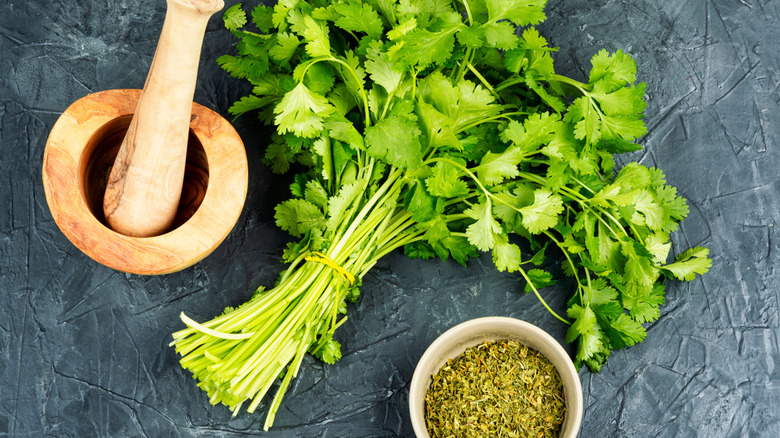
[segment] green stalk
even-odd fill
[[[287,369],[268,409],[264,428],[270,428],[285,392],[298,370],[305,352],[321,350],[329,338],[345,319],[339,319],[339,309],[351,284],[333,267],[315,259],[308,260],[306,253],[298,255],[275,287],[259,293],[248,302],[234,310],[201,324],[191,323],[188,328],[175,333],[172,344],[181,355],[181,365],[192,372],[200,387],[206,391],[212,404],[223,403],[236,413],[247,400],[251,400],[247,409],[250,413],[256,409],[283,371]],[[333,245],[323,252],[337,265],[354,275],[357,283],[381,256],[417,238],[420,232],[411,232],[415,224],[408,213],[394,213],[386,205],[398,196],[405,183],[400,177],[402,173],[396,168],[368,199],[359,196],[350,208],[348,226],[338,229],[332,239]]]
[[[541,296],[541,295],[531,280],[526,273],[522,268],[518,268],[518,272],[521,274],[533,291],[537,298],[548,311],[551,314],[556,318],[566,324],[570,325],[572,323],[567,320],[563,318],[553,311],[546,302]]]

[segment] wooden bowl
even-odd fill
[[[248,167],[243,142],[230,123],[212,110],[193,103],[184,184],[176,218],[170,230],[160,235],[140,238],[123,235],[112,230],[106,225],[102,204],[107,179],[141,93],[138,89],[120,89],[99,92],[85,96],[68,107],[55,124],[48,138],[43,161],[43,179],[46,198],[54,219],[61,230],[74,245],[97,262],[124,272],[148,275],[171,273],[193,265],[211,253],[227,236],[239,218],[245,202],[248,182]]]
[[[554,365],[562,381],[566,408],[565,418],[559,434],[560,438],[576,438],[579,432],[583,411],[583,400],[581,382],[571,359],[561,345],[549,334],[536,326],[521,320],[507,317],[483,317],[464,322],[448,330],[431,344],[418,362],[413,375],[409,392],[409,408],[413,429],[417,438],[430,438],[425,419],[425,396],[433,377],[446,362],[459,356],[469,348],[480,344],[485,341],[513,340],[529,347],[541,353]]]

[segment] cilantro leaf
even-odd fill
[[[554,278],[551,273],[541,269],[531,269],[526,273],[534,287],[538,290],[555,284],[557,282]],[[524,291],[527,293],[533,292],[532,285],[526,284]]]
[[[232,76],[239,79],[245,79],[254,80],[263,76],[266,72],[268,68],[268,61],[267,57],[242,56],[223,55],[217,58],[217,63]]]
[[[403,73],[398,71],[394,63],[390,61],[388,55],[381,50],[381,42],[375,41],[369,45],[367,52],[367,60],[365,64],[366,71],[374,82],[382,86],[388,94],[393,94],[401,81]]]
[[[318,340],[316,344],[314,344],[313,355],[325,363],[332,365],[342,357],[341,348],[341,344],[332,337],[332,334],[327,334]]]
[[[310,202],[320,208],[322,208],[328,205],[328,194],[322,185],[318,180],[310,180],[305,184],[304,195],[304,199]]]
[[[289,199],[276,206],[275,211],[276,226],[296,237],[301,237],[310,230],[324,228],[325,222],[325,218],[320,208],[308,201],[301,199]]]
[[[422,69],[432,64],[443,64],[450,56],[454,47],[455,37],[455,33],[463,24],[448,24],[439,29],[434,31],[418,28],[409,32],[397,40],[404,43],[397,53],[400,61],[405,65]]]
[[[620,242],[621,252],[627,259],[625,263],[624,274],[630,279],[630,283],[640,288],[652,286],[659,274],[658,270],[653,264],[653,255],[641,244],[628,237],[624,237]]]
[[[229,113],[235,116],[238,116],[247,112],[264,108],[273,103],[277,102],[279,98],[271,96],[260,97],[256,95],[251,95],[243,97],[234,103],[229,109]]]
[[[660,311],[659,306],[664,303],[664,288],[663,283],[654,285],[652,289],[633,294],[623,294],[622,298],[623,306],[626,308],[633,319],[640,323],[651,322],[657,319],[660,315]]]
[[[633,84],[636,80],[636,62],[628,55],[619,50],[615,54],[610,54],[606,49],[602,49],[595,55],[591,59],[592,68],[589,77],[589,83],[592,84],[599,82],[604,82],[607,90],[614,90],[622,87],[628,84]]]
[[[428,190],[432,195],[447,198],[463,198],[468,197],[470,191],[467,183],[460,178],[460,170],[452,164],[447,162],[437,162],[433,169],[432,175],[425,180],[426,185]]]
[[[470,48],[475,49],[481,48],[485,43],[486,33],[485,28],[473,26],[463,26],[457,34],[458,43]],[[494,31],[494,41],[493,46],[496,46],[496,40],[499,35]],[[514,34],[514,29],[512,29],[512,33]]]
[[[586,285],[584,292],[584,302],[589,305],[595,307],[613,302],[618,298],[618,291],[607,285],[604,279],[599,278],[592,281],[590,285]]]
[[[522,224],[526,229],[533,234],[537,234],[556,225],[558,221],[558,216],[563,210],[563,202],[560,196],[555,194],[544,188],[539,188],[534,193],[534,200],[531,205],[518,209],[522,219]]]
[[[335,25],[345,30],[352,32],[361,32],[366,34],[373,39],[379,39],[384,29],[382,22],[377,11],[368,4],[362,4],[351,2],[338,2],[330,6],[339,17],[335,20]]]
[[[593,333],[597,325],[596,315],[595,314],[589,305],[583,307],[576,304],[567,309],[568,316],[574,319],[574,322],[572,323],[567,331],[565,338],[566,342],[573,342],[577,337]]]
[[[511,146],[501,153],[497,153],[487,152],[478,166],[474,169],[480,180],[487,185],[494,185],[502,182],[504,179],[516,177],[520,173],[518,166],[523,157],[521,150],[517,147]]]
[[[443,211],[443,203],[440,202],[440,198],[433,196],[427,191],[423,182],[419,180],[415,180],[407,194],[404,203],[405,208],[412,214],[412,219],[418,222],[427,222],[433,219]]]
[[[498,238],[492,250],[492,256],[494,264],[499,271],[515,272],[520,269],[521,259],[522,256],[520,248],[516,244],[510,243],[503,235],[502,238]]]
[[[500,22],[492,23],[488,23],[483,26],[484,38],[488,46],[494,47],[503,50],[510,50],[515,48],[518,44],[518,38],[515,33],[515,27],[505,20]]]
[[[546,17],[543,11],[545,4],[547,0],[524,0],[520,1],[514,0],[485,0],[489,18],[491,22],[507,19],[520,26],[531,24],[535,25],[544,20]]]
[[[662,269],[670,273],[676,278],[680,280],[690,281],[694,279],[696,274],[702,274],[707,273],[713,262],[708,258],[709,250],[703,247],[695,247],[684,252],[677,257],[674,263],[663,266]]]
[[[330,137],[348,144],[353,148],[359,150],[365,149],[363,138],[355,127],[354,124],[345,118],[342,118],[331,115],[324,123]]]
[[[646,237],[644,242],[647,249],[653,256],[653,261],[657,264],[665,264],[672,245],[667,234],[663,232],[656,232]]]
[[[603,318],[599,321],[612,348],[616,349],[620,349],[642,341],[646,336],[646,331],[642,325],[625,314],[621,313],[620,316],[613,320],[608,320]]]
[[[450,118],[437,110],[431,105],[421,100],[417,100],[417,112],[420,123],[424,130],[423,134],[428,139],[428,147],[450,146],[459,150],[463,148],[462,143],[453,130],[454,123]]]
[[[413,169],[421,165],[422,161],[421,145],[419,140],[420,131],[415,123],[407,118],[398,116],[390,116],[365,129],[365,140],[368,154],[385,161],[390,164],[403,169]]]
[[[270,165],[272,172],[279,174],[284,173],[288,171],[293,161],[294,154],[289,150],[287,145],[283,142],[272,142],[266,149],[264,157],[266,164]]]
[[[635,198],[634,206],[637,212],[642,214],[644,220],[635,221],[639,224],[642,225],[646,224],[651,230],[660,230],[664,224],[668,214],[663,205],[659,204],[652,192],[648,190],[641,190]]]
[[[276,45],[275,45],[269,49],[268,54],[271,58],[271,59],[280,64],[289,61],[294,55],[301,42],[298,37],[291,33],[281,32],[277,34],[276,41]]]
[[[327,94],[335,84],[335,74],[333,69],[326,63],[319,62],[312,65],[308,68],[303,79],[304,84],[313,92],[323,95]]]
[[[223,19],[226,29],[231,30],[237,30],[243,27],[247,24],[247,20],[246,13],[243,9],[241,3],[238,3],[226,9],[223,15]]]
[[[273,9],[267,6],[259,4],[252,10],[252,20],[256,27],[263,32],[266,33],[270,31],[270,29],[274,27],[273,20]]]
[[[312,57],[326,57],[330,56],[330,42],[328,36],[328,27],[308,15],[304,16],[302,24],[304,28],[302,34],[303,38],[307,42],[305,46],[306,52]]]
[[[562,124],[560,116],[545,112],[534,114],[528,117],[522,124],[514,120],[510,121],[502,132],[501,136],[503,140],[510,142],[519,147],[524,155],[535,151],[541,146],[550,142],[556,138],[556,133],[562,129]]]
[[[503,232],[499,224],[493,217],[491,203],[487,201],[472,206],[463,213],[475,220],[475,222],[468,226],[466,232],[468,241],[481,251],[489,251],[494,245],[497,239],[497,236],[502,234]]]
[[[511,190],[505,190],[493,195],[496,200],[496,204],[493,208],[494,213],[505,225],[509,229],[514,232],[518,232],[518,225],[521,225],[521,219],[518,212],[520,208],[527,206],[533,203],[534,197],[534,189],[527,185],[520,185]]]
[[[461,265],[465,267],[469,258],[477,257],[478,253],[475,247],[463,236],[449,236],[439,241],[438,244],[441,245],[447,249],[454,260]]]
[[[333,108],[325,97],[311,91],[303,83],[299,83],[294,89],[285,94],[274,110],[276,116],[275,120],[280,133],[292,132],[301,137],[313,137],[323,129],[323,119],[332,112]]]
[[[420,259],[427,260],[433,258],[437,256],[437,254],[430,244],[421,241],[417,241],[408,244],[404,246],[404,254],[408,257],[414,259]]]

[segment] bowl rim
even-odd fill
[[[448,359],[455,358],[468,348],[484,341],[511,339],[523,343],[545,355],[555,366],[564,384],[564,388],[567,410],[560,434],[561,438],[576,438],[580,428],[583,411],[583,403],[582,388],[578,373],[571,359],[560,343],[544,330],[530,323],[516,318],[501,316],[490,316],[468,320],[448,329],[431,343],[419,360],[412,378],[409,391],[409,411],[415,435],[419,438],[430,438],[425,422],[424,413],[424,398],[433,375]]]

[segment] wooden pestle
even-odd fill
[[[115,231],[129,236],[142,237],[154,236],[166,232],[175,218],[182,190],[194,94],[202,43],[209,18],[224,7],[224,0],[167,0],[167,10],[155,54],[138,104],[111,171],[103,201],[104,213],[109,226]]]

